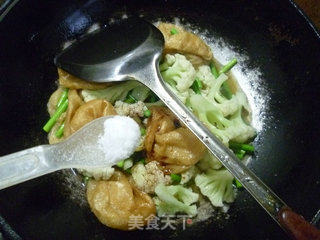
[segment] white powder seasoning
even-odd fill
[[[100,149],[104,152],[106,157],[110,163],[116,163],[117,161],[125,159],[129,157],[139,145],[140,134],[140,130],[138,124],[132,119],[128,117],[119,116],[115,116],[106,120],[104,123],[104,133],[99,136],[98,143]]]

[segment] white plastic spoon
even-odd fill
[[[137,123],[132,119],[128,117],[118,116],[111,116],[97,119],[91,122],[76,132],[64,141],[57,144],[49,145],[43,145],[17,152],[6,156],[0,157],[0,190],[7,187],[41,176],[59,170],[68,168],[105,167],[114,165],[118,162],[129,157],[137,147],[139,143],[140,133],[140,129]]]

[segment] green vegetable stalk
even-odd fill
[[[223,73],[225,73],[231,70],[234,65],[237,64],[237,59],[233,59],[228,63],[218,72],[216,67],[212,61],[210,64],[211,71],[214,77],[217,78]],[[221,87],[221,92],[227,99],[231,99],[232,97],[232,92],[230,88],[230,87],[227,82],[224,82]]]
[[[237,180],[235,178],[233,182],[235,186],[239,189],[243,188],[242,184]]]
[[[68,104],[68,99],[66,99],[59,107],[53,115],[45,125],[44,124],[43,130],[47,132],[49,132],[52,128],[61,115],[61,114],[67,110]]]
[[[235,59],[233,59],[228,63],[219,71],[219,75],[223,73],[225,73],[232,69],[233,66],[237,64],[237,59],[233,58]]]
[[[135,103],[138,101],[132,96],[131,92],[133,91],[130,91],[125,100],[124,101],[124,102],[132,104],[130,103]]]
[[[244,157],[246,153],[246,151],[242,150],[238,151],[236,151],[235,154],[241,161]]]
[[[181,174],[171,174],[170,176],[173,184],[179,184],[181,181]]]
[[[226,82],[225,81],[222,85],[220,90],[223,95],[228,99],[231,99],[233,94],[228,83]]]
[[[254,151],[254,146],[249,144],[238,143],[234,142],[229,142],[229,147],[233,150],[237,152],[238,151],[242,150],[249,153],[253,153]]]
[[[144,127],[140,127],[140,131],[142,137],[143,136],[146,134],[146,129]]]
[[[151,91],[150,90],[149,95],[146,100],[145,102],[149,103],[153,103],[159,101],[159,99],[156,94]]]
[[[146,164],[146,160],[147,159],[144,158],[140,159],[139,163],[140,162],[145,165]]]
[[[147,118],[151,116],[151,111],[148,109],[144,111],[144,117]]]
[[[86,176],[84,176],[83,178],[83,182],[86,186],[90,180],[90,177]]]
[[[171,35],[174,35],[178,33],[177,29],[173,28],[170,30]]]
[[[59,108],[60,107],[62,103],[66,101],[68,97],[68,91],[69,89],[68,88],[64,90],[61,96],[58,101],[56,108]]]
[[[197,78],[196,78],[191,87],[196,94],[201,94],[201,90],[203,87],[203,85],[201,81]]]
[[[131,91],[131,95],[137,102],[140,101],[144,102],[148,97],[150,95],[149,93],[151,92],[150,89],[145,86],[141,84],[142,85],[140,85],[136,87]]]
[[[121,168],[126,171],[127,170],[129,170],[133,165],[133,159],[129,158],[124,160],[123,160],[117,163],[117,165],[120,169]],[[130,172],[128,171],[127,171],[128,173]]]
[[[215,78],[218,78],[219,76],[219,74],[213,62],[210,63],[210,68],[212,73]]]
[[[124,161],[126,160],[123,160],[119,162],[118,161],[117,165],[119,168],[123,168],[124,164]]]
[[[65,127],[64,123],[62,123],[56,132],[55,135],[57,138],[61,138],[63,135],[64,129],[64,125]]]

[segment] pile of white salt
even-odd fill
[[[104,134],[100,135],[98,141],[98,145],[104,153],[107,160],[113,163],[130,157],[134,151],[138,147],[140,140],[140,129],[137,123],[132,119],[128,117],[120,116],[116,116],[107,119],[104,123]]]

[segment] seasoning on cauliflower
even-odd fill
[[[177,213],[185,213],[191,216],[195,216],[197,213],[197,208],[195,203],[199,200],[199,194],[192,192],[192,190],[184,187],[180,185],[176,185],[166,186],[160,183],[155,189],[155,193],[158,195],[154,199],[156,205],[157,211],[158,216],[169,215],[173,215]]]
[[[145,165],[143,163],[139,163],[133,166],[131,172],[134,185],[139,189],[146,193],[154,193],[155,189],[158,184],[162,184],[169,185],[171,181],[170,176],[164,174],[158,166],[158,164],[156,161],[152,161]]]
[[[114,173],[115,169],[112,167],[106,167],[104,168],[94,168],[78,169],[82,174],[88,177],[92,177],[96,180],[108,180]]]
[[[114,107],[118,115],[133,117],[140,116],[138,117],[143,117],[144,115],[144,111],[148,109],[147,108],[143,102],[141,101],[131,104],[120,101],[116,101]]]
[[[186,58],[186,57],[180,54],[176,54],[172,55],[168,54],[165,56],[165,60],[164,63],[160,66],[161,72],[161,74],[164,80],[170,84],[171,86],[175,86],[177,90],[181,93],[188,91],[188,90],[193,83],[196,75],[196,72],[194,68],[191,63]]]
[[[220,207],[224,206],[223,202],[230,203],[234,201],[235,197],[234,190],[232,184],[234,178],[227,169],[220,170],[216,170],[210,169],[205,172],[207,173],[200,174],[195,177],[195,182],[196,186],[198,186],[200,190],[203,195],[208,197],[213,206]]]

